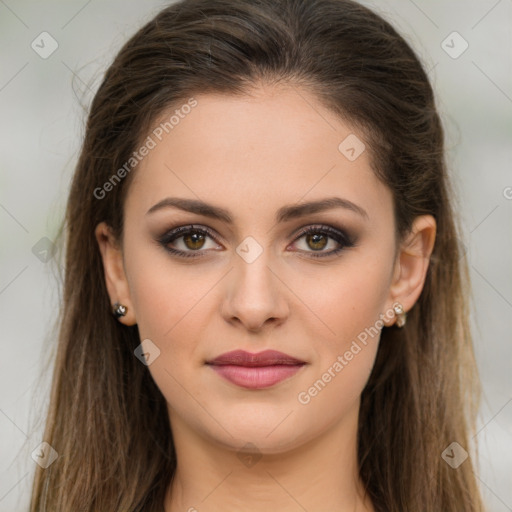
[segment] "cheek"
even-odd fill
[[[373,326],[383,311],[389,292],[391,260],[383,257],[379,261],[373,256],[364,254],[363,251],[351,255],[337,267],[326,268],[309,275],[303,275],[300,280],[295,279],[294,291],[310,311],[305,318],[311,326],[316,322],[317,332],[324,340],[330,342],[328,346],[340,350],[367,327]]]
[[[325,285],[312,287],[308,279],[302,281],[300,295],[317,315],[321,322],[315,319],[308,322],[310,326],[309,337],[316,353],[316,361],[310,372],[308,381],[302,383],[302,398],[298,395],[298,402],[311,413],[313,409],[323,410],[323,414],[334,417],[344,410],[359,397],[371,373],[378,347],[385,304],[389,290],[389,271],[391,263],[384,257],[377,261],[375,257],[362,257],[352,259],[337,273],[329,273],[329,279],[325,279]],[[322,327],[323,336],[314,336],[313,322]],[[308,296],[307,289],[315,291]]]
[[[169,259],[157,251],[132,247],[130,258],[126,263],[129,276],[131,297],[136,314],[139,333],[141,341],[149,339],[159,351],[158,355],[148,367],[154,381],[165,397],[168,403],[178,404],[186,410],[191,404],[186,391],[191,392],[198,397],[201,390],[196,388],[193,382],[194,371],[198,370],[200,365],[200,341],[208,331],[208,315],[204,308],[208,302],[208,292],[216,282],[203,273],[194,272],[192,267],[181,269],[176,265],[171,265]]]
[[[180,410],[180,414],[189,417],[197,414],[194,403],[190,398],[189,392],[199,401],[203,390],[194,383],[194,371],[200,370],[200,342],[208,331],[207,293],[216,282],[204,275],[199,276],[190,268],[183,270],[166,262],[164,257],[133,252],[133,269],[130,286],[132,299],[137,317],[137,324],[141,340],[150,339],[160,352],[148,368],[154,381],[168,402]],[[139,265],[146,258],[146,266]]]
[[[208,274],[194,271],[192,267],[185,268],[172,263],[171,257],[166,255],[163,249],[151,247],[143,248],[134,245],[127,252],[126,264],[129,277],[130,296],[136,312],[138,326],[141,338],[150,338],[164,345],[169,345],[168,340],[176,338],[175,332],[179,330],[184,323],[193,328],[190,318],[197,315],[196,309],[213,283],[209,283]]]
[[[366,290],[371,289],[375,292],[375,285],[364,288],[357,278],[346,282],[345,293],[331,294],[331,298],[337,297],[339,301],[324,304],[321,310],[325,312],[323,319],[336,334],[322,339],[310,337],[315,342],[316,359],[306,378],[302,380],[296,399],[299,415],[308,426],[307,430],[315,431],[322,426],[315,424],[315,418],[322,418],[321,424],[325,427],[333,424],[354,410],[372,371],[379,343],[382,324],[379,320],[382,302],[373,294]]]

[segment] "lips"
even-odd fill
[[[225,353],[212,360],[207,362],[207,364],[218,365],[231,365],[251,367],[257,367],[281,365],[301,365],[306,363],[282,352],[272,350],[268,350],[257,353],[251,353],[241,350],[236,350],[231,352]]]
[[[255,354],[240,350],[236,350],[221,355],[214,359],[206,362],[217,374],[226,380],[240,387],[251,389],[261,389],[270,387],[296,374],[307,363],[303,361],[278,351],[268,350]]]

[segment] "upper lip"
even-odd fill
[[[212,360],[207,361],[206,364],[219,365],[231,365],[251,367],[257,367],[279,365],[294,365],[305,364],[305,362],[281,352],[273,350],[267,350],[257,353],[252,353],[242,350],[235,350],[230,352],[224,353]]]

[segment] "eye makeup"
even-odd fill
[[[202,245],[196,248],[192,248],[185,244],[197,244],[209,238],[218,243],[216,234],[211,228],[201,225],[191,224],[172,228],[157,238],[157,242],[173,256],[180,258],[201,258],[212,252],[211,249],[202,249]],[[344,229],[322,224],[316,224],[301,228],[292,243],[295,243],[305,237],[305,244],[312,243],[317,244],[323,240],[331,240],[337,243],[338,247],[329,251],[315,250],[296,250],[296,252],[304,253],[313,258],[326,258],[333,257],[339,254],[343,251],[356,245],[356,241],[354,236],[350,234]],[[176,242],[180,242],[185,249],[179,249],[175,248]],[[323,245],[320,246],[321,250],[330,243],[328,241]]]

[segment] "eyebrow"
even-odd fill
[[[356,213],[364,218],[369,219],[367,212],[361,207],[349,200],[337,197],[330,197],[324,199],[281,207],[276,214],[276,222],[284,222],[311,214],[335,208],[342,208]],[[167,197],[153,206],[147,211],[146,215],[165,208],[173,207],[185,211],[201,215],[222,221],[228,224],[233,224],[234,220],[230,212],[226,209],[209,204],[199,200],[173,197]]]

